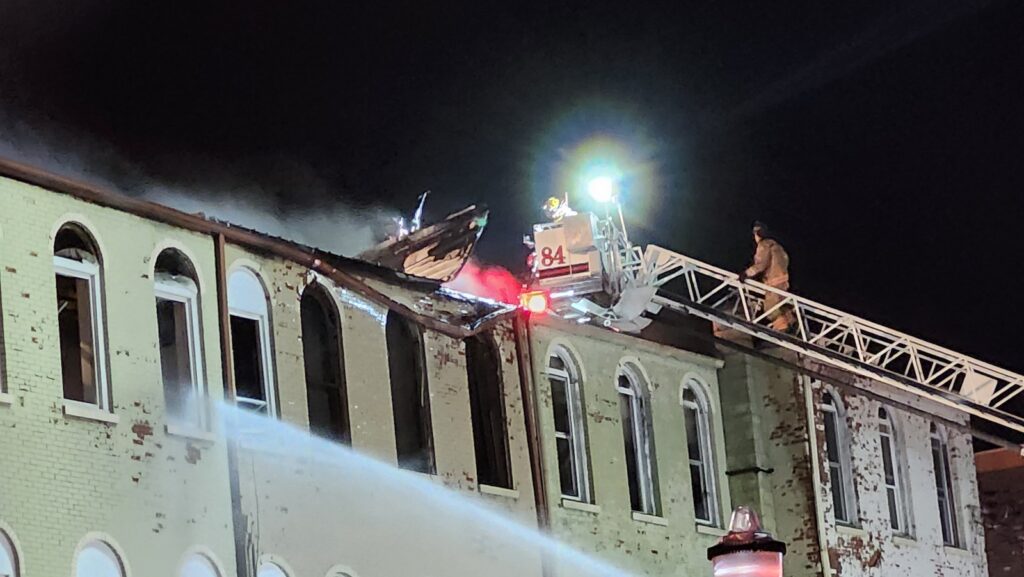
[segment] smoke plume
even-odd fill
[[[156,176],[103,142],[47,123],[30,122],[0,110],[0,156],[35,166],[66,177],[166,205],[190,213],[196,213],[346,256],[353,256],[380,242],[396,211],[379,207],[352,207],[343,202],[339,191],[307,165],[292,159],[277,157],[225,165],[209,159],[191,158],[186,154],[168,158],[147,159],[147,165],[162,166],[161,174]]]

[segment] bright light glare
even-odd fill
[[[548,299],[546,294],[542,292],[531,292],[521,295],[521,305],[530,312],[538,314],[546,312],[548,308]]]
[[[610,202],[615,197],[615,181],[610,177],[606,176],[602,176],[591,179],[588,184],[588,192],[593,199],[602,203]]]

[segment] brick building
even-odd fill
[[[1001,448],[978,452],[975,456],[976,460],[988,564],[991,576],[1018,575],[1024,567],[1024,457],[1020,453]]]
[[[432,283],[260,234],[92,188],[13,163],[0,162],[0,533],[0,575],[117,577],[360,576],[403,574],[583,575],[615,573],[536,537],[529,529],[538,527],[586,554],[636,575],[707,574],[706,548],[723,534],[732,507],[753,504],[768,528],[789,545],[786,575],[987,575],[977,484],[966,414],[794,356],[767,359],[757,351],[716,340],[705,322],[666,310],[636,336],[544,316],[522,317],[512,307],[453,293]]]
[[[5,164],[0,186],[0,292],[3,334],[0,414],[0,575],[160,576],[309,575],[372,573],[381,551],[339,537],[367,524],[365,517],[316,522],[337,504],[327,490],[336,479],[286,466],[284,460],[310,450],[299,445],[288,455],[268,453],[246,429],[234,437],[216,405],[232,399],[249,414],[261,414],[415,472],[417,480],[398,483],[403,491],[424,483],[452,488],[497,506],[522,523],[537,524],[509,308],[448,293],[433,285],[266,236],[91,188],[22,166]],[[292,428],[270,433],[286,438]],[[451,539],[434,543],[451,548]]]

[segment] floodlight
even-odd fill
[[[590,180],[587,187],[590,195],[593,199],[601,203],[606,203],[611,201],[615,198],[616,188],[616,183],[610,176],[600,176]]]

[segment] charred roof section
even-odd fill
[[[226,241],[256,252],[296,262],[328,278],[340,287],[355,291],[368,300],[425,327],[459,339],[475,335],[506,315],[515,312],[515,307],[444,290],[439,279],[422,278],[378,264],[349,258],[247,228],[189,213],[78,181],[9,159],[0,158],[0,176],[72,196],[78,199],[177,227],[214,236],[223,236]],[[465,249],[471,251],[486,219],[486,210],[475,208],[464,216],[477,218],[470,231],[472,238]],[[403,296],[390,289],[397,286],[406,289],[412,296]],[[422,230],[430,237],[432,226]],[[483,210],[483,224],[479,220],[479,210]]]

